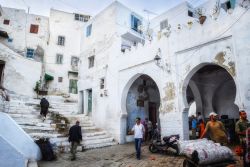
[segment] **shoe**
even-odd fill
[[[137,156],[137,160],[140,160],[139,156],[138,158]]]
[[[73,161],[77,158],[71,158],[71,161]]]

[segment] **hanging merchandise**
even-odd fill
[[[212,19],[217,20],[218,17],[220,13],[220,0],[217,0],[215,5],[212,10],[212,14],[211,15]]]
[[[195,12],[199,19],[199,21],[201,25],[205,22],[206,18],[204,9],[202,8],[197,8],[195,11]]]
[[[188,21],[187,24],[188,29],[191,29],[193,24],[193,22],[192,21]]]
[[[170,36],[171,32],[171,25],[169,23],[166,28],[162,30],[163,35],[167,37],[168,38]]]
[[[157,39],[160,40],[161,38],[161,34],[162,36],[161,31],[158,31],[157,35]]]

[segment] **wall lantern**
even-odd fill
[[[170,65],[166,63],[165,65],[161,56],[161,50],[159,47],[158,50],[154,58],[155,64],[160,68],[165,71],[170,72]]]

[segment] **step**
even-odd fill
[[[18,118],[23,118],[32,119],[36,119],[40,118],[40,115],[38,114],[31,114],[17,113],[10,113],[9,116],[11,116],[13,119]]]
[[[87,140],[82,142],[83,145],[91,145],[103,143],[113,142],[115,140],[111,137],[107,138],[101,139],[90,140]]]
[[[51,139],[56,138],[60,138],[65,136],[63,134],[55,133],[46,133],[32,132],[34,133],[29,133],[29,135],[33,138],[39,139],[42,138],[49,138]]]
[[[104,135],[108,132],[104,131],[99,131],[101,132],[93,132],[87,133],[83,133],[83,137],[90,137],[97,136]]]
[[[43,127],[35,126],[23,125],[19,125],[24,129],[31,130],[46,131],[55,131],[55,128],[51,127]]]
[[[117,143],[113,142],[108,142],[106,143],[92,144],[86,145],[85,144],[84,149],[92,149],[106,147],[114,145],[117,145]]]
[[[82,127],[83,132],[84,131],[89,130],[94,130],[98,129],[94,126],[91,126],[87,127]]]
[[[111,137],[107,134],[103,135],[94,136],[86,137],[88,136],[83,136],[83,141],[89,141],[93,140],[104,139],[109,138]]]
[[[53,121],[49,119],[48,118],[43,121],[41,118],[37,119],[33,119],[29,120],[31,119],[28,120],[24,118],[13,118],[16,122],[17,124],[22,125],[27,125],[31,124],[29,125],[34,125],[34,124],[38,126],[47,126],[53,123]]]

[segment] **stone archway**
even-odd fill
[[[229,119],[234,120],[238,118],[238,107],[235,103],[236,95],[236,85],[234,79],[226,69],[218,65],[210,63],[205,63],[199,65],[191,71],[189,75],[186,78],[183,88],[183,98],[185,107],[184,110],[187,111],[189,110],[189,102],[195,101],[197,106],[196,113],[200,111],[206,121],[208,119],[209,113],[213,111],[217,113],[224,118],[228,118]],[[183,122],[188,126],[188,123]],[[189,129],[184,129],[187,130]]]
[[[122,95],[122,99],[121,103],[122,107],[121,130],[121,139],[122,143],[128,142],[133,139],[133,136],[129,135],[129,133],[131,130],[135,122],[134,122],[136,117],[141,117],[142,121],[144,121],[146,117],[147,118],[155,125],[160,122],[159,121],[159,111],[158,111],[160,104],[160,94],[159,89],[155,82],[150,76],[143,74],[137,74],[129,80],[124,89]]]

